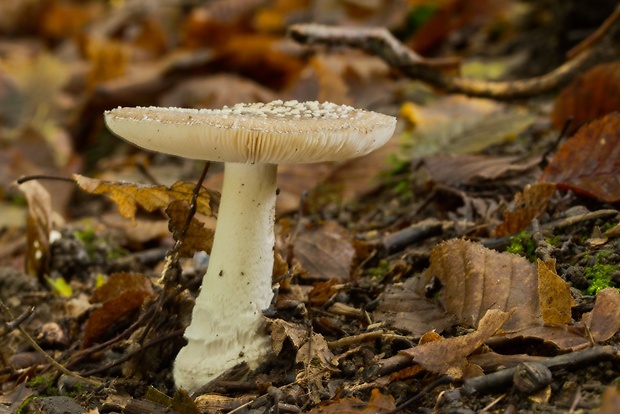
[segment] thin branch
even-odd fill
[[[45,352],[27,332],[21,325],[17,325],[16,327],[25,338],[30,345],[41,355],[43,356],[46,361],[59,371],[71,377],[76,378],[89,384],[95,386],[100,386],[102,382],[83,377],[76,373],[66,368]],[[6,305],[0,298],[0,307],[3,313],[10,319],[15,319],[10,309]]]
[[[423,58],[403,44],[384,28],[368,28],[334,27],[316,24],[297,24],[289,27],[288,33],[297,42],[310,45],[322,44],[329,46],[343,46],[360,49],[379,57],[391,66],[397,68],[410,78],[420,80],[448,92],[465,94],[471,96],[508,100],[534,96],[554,91],[566,84],[577,75],[597,63],[614,59],[620,55],[620,43],[618,39],[620,31],[620,5],[616,10],[599,28],[595,34],[570,55],[570,60],[547,74],[527,79],[512,81],[487,81],[452,75],[441,69],[454,69],[457,59],[440,60]]]
[[[16,318],[11,321],[4,324],[4,326],[0,332],[0,338],[1,338],[16,329],[27,319],[32,315],[34,311],[34,307],[30,307]]]

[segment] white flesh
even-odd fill
[[[195,390],[244,360],[253,370],[271,351],[271,340],[264,330],[263,310],[269,307],[273,296],[271,285],[275,237],[274,230],[277,166],[272,164],[252,164],[226,163],[223,188],[211,257],[193,313],[192,321],[185,333],[188,343],[179,353],[174,364],[174,375],[176,386],[191,391]]]

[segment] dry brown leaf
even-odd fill
[[[158,101],[160,106],[169,107],[204,108],[220,108],[233,105],[240,102],[269,102],[277,99],[276,94],[258,83],[233,74],[226,73],[197,78],[191,78],[181,82],[164,94]]]
[[[325,388],[325,383],[331,376],[332,372],[338,372],[338,370],[332,362],[334,355],[329,349],[328,344],[322,335],[312,332],[310,337],[306,341],[298,350],[295,360],[296,363],[302,363],[305,368],[298,373],[296,380],[297,383],[305,384],[309,391],[310,398],[316,405],[321,401],[320,394],[328,391]]]
[[[342,282],[337,279],[329,279],[331,280],[315,282],[313,285],[312,290],[308,292],[307,299],[311,306],[315,307],[319,307],[323,305],[334,295],[338,292],[337,286],[342,286]]]
[[[576,304],[570,292],[570,285],[565,281],[556,273],[555,260],[553,259],[548,263],[544,263],[539,258],[537,262],[538,274],[538,286],[539,304],[543,321],[547,325],[562,325],[571,323],[571,308]]]
[[[317,100],[333,102],[337,104],[351,105],[352,101],[348,94],[348,87],[345,81],[343,80],[341,70],[330,65],[333,61],[325,58],[321,55],[313,57],[310,61],[311,67],[315,70],[318,80],[319,88]]]
[[[286,321],[282,319],[272,319],[268,322],[270,327],[272,342],[272,348],[275,355],[279,355],[287,339],[293,346],[297,350],[308,340],[309,330],[307,326]]]
[[[600,406],[596,414],[618,414],[618,407],[620,407],[620,387],[616,384],[608,386],[602,396]]]
[[[573,81],[563,90],[557,96],[552,114],[553,125],[558,129],[562,129],[567,119],[572,118],[572,127],[577,128],[584,124],[614,111],[620,111],[620,62],[611,62],[597,65],[589,69],[579,77]]]
[[[452,186],[465,185],[491,181],[495,181],[517,177],[537,176],[540,172],[536,167],[539,162],[539,159],[533,159],[526,162],[522,161],[521,157],[509,156],[504,156],[500,157],[472,154],[474,155],[438,155],[425,157],[423,161],[430,174],[432,181]]]
[[[593,310],[583,315],[582,321],[588,327],[593,339],[600,342],[607,341],[620,330],[620,292],[614,288],[606,288],[597,293]]]
[[[310,414],[380,414],[384,412],[392,412],[396,407],[394,398],[390,395],[384,395],[377,389],[372,389],[371,394],[370,401],[366,404],[361,400],[355,397],[350,397],[333,400],[318,406],[309,411]]]
[[[208,216],[213,216],[217,206],[213,202],[219,203],[219,194],[210,191],[203,187],[201,187],[198,192],[198,196],[196,200],[196,212]],[[169,193],[172,198],[190,203],[192,199],[196,184],[184,181],[176,181],[169,189]]]
[[[149,212],[166,207],[170,201],[170,197],[168,189],[164,186],[160,185],[156,186],[149,186],[131,183],[121,183],[102,181],[77,174],[73,176],[77,183],[83,190],[92,194],[104,194],[117,204],[121,216],[134,220],[138,205]]]
[[[464,375],[470,368],[466,358],[483,344],[487,340],[494,335],[511,316],[511,312],[504,312],[497,309],[489,309],[480,320],[476,331],[465,335],[441,340],[428,342],[422,345],[402,351],[400,352],[412,357],[414,361],[422,365],[428,370],[436,373],[449,375],[455,378],[463,378]]]
[[[134,222],[138,206],[149,212],[167,207],[172,200],[191,201],[195,185],[187,182],[177,181],[169,188],[162,185],[147,185],[131,183],[104,181],[75,174],[74,179],[83,190],[92,194],[101,194],[106,196],[116,203],[122,216],[130,219]],[[212,197],[212,193],[201,187],[197,201],[197,212],[207,216],[214,215],[214,207],[211,200],[218,197]]]
[[[570,325],[548,326],[538,325],[522,329],[517,332],[505,333],[506,339],[522,338],[526,340],[535,339],[538,341],[542,340],[546,343],[555,347],[560,351],[564,352],[577,350],[589,345],[589,342],[583,329],[580,329]]]
[[[213,64],[220,71],[233,71],[247,78],[256,80],[264,86],[279,90],[289,87],[298,77],[306,63],[301,58],[285,52],[279,46],[282,41],[280,37],[255,33],[253,34],[238,34],[230,37],[223,43],[217,59]]]
[[[192,258],[197,251],[204,251],[210,254],[213,242],[214,231],[205,227],[196,217],[193,216],[186,231],[182,236],[182,232],[185,227],[189,213],[189,205],[186,201],[178,200],[172,200],[166,209],[166,212],[170,219],[169,224],[169,228],[176,242],[182,239],[178,252],[179,257]]]
[[[498,309],[506,311],[516,310],[510,319],[505,325],[503,329],[511,331],[542,323],[538,300],[536,267],[524,258],[513,254],[496,252],[473,242],[459,239],[454,239],[442,243],[432,249],[430,257],[430,272],[441,281],[443,286],[441,296],[445,309],[456,316],[460,322],[468,326],[476,326],[481,317],[490,309]]]
[[[311,228],[300,231],[294,242],[294,258],[300,262],[302,267],[307,273],[302,277],[314,280],[323,280],[336,279],[342,281],[349,280],[355,252],[352,238],[344,228],[334,221],[327,221]]]
[[[495,237],[503,237],[508,235],[515,234],[529,226],[532,220],[543,214],[546,209],[549,200],[555,190],[555,185],[550,183],[540,182],[526,186],[522,193],[516,193],[514,200],[514,208],[510,211],[504,212],[504,220],[495,230]]]
[[[49,252],[50,242],[49,241],[50,233],[53,227],[53,214],[51,197],[48,191],[39,183],[35,180],[31,180],[20,185],[19,188],[26,198],[28,205],[28,210],[26,234],[27,241],[26,264],[27,273],[41,277],[47,272],[49,256]]]
[[[88,2],[83,3],[65,2],[54,1],[46,3],[47,5],[39,23],[39,31],[41,35],[55,40],[77,36],[83,31],[87,24],[93,21],[96,17],[102,13],[101,4]]]
[[[454,154],[463,154],[479,152],[491,146],[511,139],[533,121],[534,116],[521,108],[503,105],[489,99],[469,98],[460,95],[453,95],[437,99],[433,104],[426,106],[420,106],[409,103],[409,111],[415,120],[415,128],[412,132],[411,156],[420,157],[441,153]]]
[[[90,299],[91,303],[102,303],[102,306],[91,313],[86,323],[82,347],[87,348],[99,339],[117,322],[122,319],[129,316],[143,305],[144,301],[155,296],[151,283],[146,276],[138,273],[117,273],[111,275],[106,283],[95,291]]]
[[[620,113],[613,113],[594,121],[580,128],[575,135],[566,141],[558,150],[550,163],[543,172],[540,181],[546,181],[556,183],[559,188],[567,189],[608,202],[620,202]]]
[[[127,46],[117,41],[107,40],[92,37],[85,39],[84,47],[87,60],[90,62],[90,70],[88,74],[87,87],[91,90],[95,88],[100,84],[109,80],[121,77],[127,73],[129,57],[129,51]]]
[[[416,278],[410,278],[401,284],[388,286],[380,297],[379,304],[373,315],[374,322],[384,322],[396,329],[404,331],[414,336],[420,336],[431,330],[441,332],[451,325],[453,318],[444,311],[440,306],[426,298],[415,290]]]

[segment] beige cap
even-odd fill
[[[396,121],[394,117],[327,102],[321,103],[315,101],[303,102],[278,100],[269,103],[241,104],[216,110],[150,107],[121,107],[105,112],[105,120],[108,127],[114,134],[136,145],[149,150],[195,159],[226,162],[283,164],[290,163],[305,163],[341,160],[361,156],[373,151],[387,142],[394,132]]]

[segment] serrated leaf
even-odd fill
[[[92,194],[101,194],[106,196],[117,204],[120,215],[135,222],[135,216],[138,206],[149,212],[166,207],[169,203],[170,199],[170,194],[168,189],[162,185],[152,186],[130,183],[103,181],[76,174],[73,176],[77,183],[83,190]]]
[[[150,212],[159,209],[164,209],[174,200],[183,200],[189,202],[192,198],[195,184],[178,180],[169,188],[162,185],[148,185],[131,183],[104,181],[75,174],[74,178],[76,182],[83,190],[92,194],[102,194],[109,198],[117,204],[121,216],[131,219],[135,224],[135,217],[138,207]],[[197,200],[197,212],[211,217],[214,213],[212,192],[204,188],[200,188]]]
[[[519,330],[532,325],[541,324],[538,296],[536,267],[523,257],[508,253],[502,253],[488,249],[479,244],[460,239],[453,239],[440,244],[431,250],[430,259],[431,265],[429,270],[440,280],[443,286],[441,296],[445,309],[456,316],[461,323],[470,326],[476,326],[489,309],[496,309],[507,311],[517,309],[503,328],[507,330]]]

